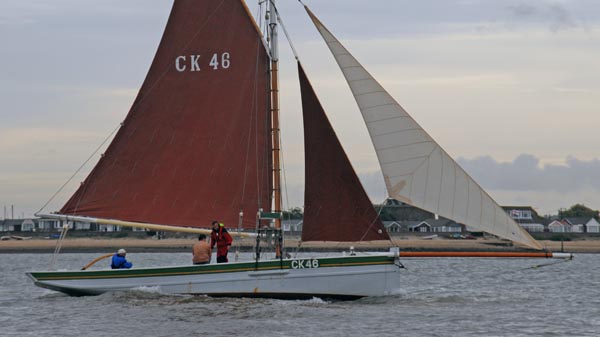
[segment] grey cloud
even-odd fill
[[[563,7],[557,4],[549,6],[548,10],[553,20],[550,25],[551,30],[556,32],[562,29],[566,29],[576,27],[577,25],[573,20],[569,12]]]
[[[529,4],[517,4],[519,5],[509,6],[507,8],[508,10],[518,17],[525,17],[523,18],[529,17],[536,14],[537,11],[535,7]]]
[[[516,18],[521,21],[546,23],[552,32],[556,32],[581,26],[573,16],[570,10],[558,3],[537,3],[533,4],[529,3],[524,3],[506,7],[507,10]]]
[[[459,158],[458,162],[470,175],[486,189],[499,190],[568,192],[578,189],[587,188],[600,189],[600,159],[582,160],[568,156],[564,165],[547,164],[542,167],[538,158],[529,154],[522,154],[510,162],[499,162],[488,156],[484,156],[471,159]]]

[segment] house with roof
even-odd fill
[[[451,220],[443,218],[438,219],[427,219],[426,221],[431,227],[431,231],[438,233],[459,233],[463,232],[463,226]]]
[[[0,231],[5,232],[29,232],[36,231],[36,219],[5,219],[0,221]]]
[[[524,229],[529,232],[543,232],[545,231],[545,227],[543,224],[539,223],[521,223],[520,226]]]
[[[40,231],[45,232],[50,232],[59,231],[62,227],[62,223],[60,220],[54,219],[48,219],[40,218],[42,219],[38,219],[37,229]]]
[[[409,232],[417,232],[424,233],[431,232],[431,225],[425,221],[404,221],[403,224],[407,227]]]
[[[433,218],[434,214],[416,207],[394,199],[387,199],[383,205],[376,205],[376,209],[383,206],[383,210],[381,212],[381,219],[384,221],[421,221],[427,219]]]
[[[71,228],[75,230],[82,230],[87,231],[91,230],[92,226],[93,225],[89,222],[83,222],[78,221],[74,222],[69,222],[70,229]]]
[[[97,231],[104,232],[116,232],[121,231],[121,227],[119,226],[108,224],[97,224]]]
[[[544,232],[545,228],[544,224],[546,222],[544,218],[539,216],[537,212],[530,206],[502,206],[503,210],[516,222],[523,228],[529,232]]]
[[[21,231],[26,232],[32,232],[36,230],[36,224],[35,219],[22,219],[21,227]]]
[[[591,217],[567,217],[562,220],[572,226],[572,232],[579,233],[600,233],[600,224],[595,218]]]
[[[585,224],[587,233],[600,233],[600,222],[599,222],[594,218],[590,218],[590,220]]]
[[[5,219],[0,221],[0,231],[4,232],[21,231],[21,228],[22,220],[18,219]]]
[[[548,229],[550,232],[557,233],[564,233],[571,232],[571,224],[565,221],[555,220],[548,225]]]
[[[86,231],[113,232],[122,230],[120,226],[79,221],[68,221],[66,223],[69,229],[69,230]],[[37,231],[46,232],[54,232],[61,231],[65,223],[63,221],[56,219],[41,218],[37,220]],[[144,231],[144,229],[137,229],[137,228],[132,231]]]
[[[287,220],[282,220],[281,224],[281,228],[282,228],[284,232],[296,232],[301,233],[302,231],[303,223],[303,219],[285,219]]]
[[[407,223],[404,221],[382,221],[383,224],[388,233],[394,233],[409,232],[409,228]]]

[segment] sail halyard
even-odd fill
[[[541,245],[503,211],[499,205],[459,166],[362,66],[306,6],[304,7],[335,58],[349,85],[365,121],[381,167],[389,196],[412,205],[467,225],[536,249],[542,249]]]
[[[269,54],[264,45],[262,35],[243,1],[210,0],[206,1],[176,0],[158,49],[147,76],[123,124],[104,155],[79,188],[61,210],[62,214],[191,227],[209,227],[212,220],[219,220],[230,226],[237,225],[241,208],[248,214],[255,214],[261,208],[269,208],[271,187],[269,150],[271,146],[269,126],[264,121],[269,120],[267,89],[269,85]],[[244,218],[243,228],[255,228],[256,221],[254,216]],[[248,155],[250,147],[258,149],[255,155]]]
[[[301,89],[304,130],[305,152],[305,204],[302,234],[302,241],[340,241],[351,242],[381,240],[389,240],[389,236],[355,172],[338,139],[299,61],[298,68]]]

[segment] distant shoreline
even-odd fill
[[[407,251],[520,251],[528,249],[512,246],[508,241],[489,239],[465,240],[457,240],[437,238],[432,240],[427,240],[411,237],[407,238],[397,238],[392,241],[383,241],[347,243],[333,242],[303,242],[298,249],[298,240],[286,240],[285,245],[291,251],[299,250],[304,252],[333,251],[348,251],[352,245],[356,251],[387,251],[390,247],[397,246],[402,250]],[[94,239],[90,238],[66,238],[62,244],[61,253],[107,253],[124,247],[129,253],[190,252],[195,239],[165,239],[161,240],[133,238]],[[57,243],[57,239],[49,239],[33,238],[26,240],[14,240],[0,241],[0,254],[31,253],[54,253]],[[563,242],[564,251],[574,253],[600,253],[600,240],[576,240]],[[250,239],[239,240],[235,241],[231,251],[238,250],[244,252],[254,252],[254,240]],[[561,249],[561,242],[555,241],[541,240],[540,243],[548,250],[558,253]]]

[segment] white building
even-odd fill
[[[462,233],[462,226],[459,224],[453,221],[445,219],[428,219],[427,222],[431,227],[431,232],[448,233]]]
[[[565,221],[563,221],[553,220],[548,226],[549,231],[555,233],[562,233],[571,232],[571,225]]]
[[[407,232],[409,228],[405,225],[403,225],[401,221],[384,221],[383,224],[388,233],[392,233]]]
[[[529,232],[544,232],[544,230],[545,228],[543,224],[535,223],[522,223],[521,226],[523,228]]]
[[[591,218],[585,225],[587,230],[587,233],[600,233],[600,224],[595,218]]]
[[[302,230],[303,220],[301,219],[285,219],[287,220],[282,220],[282,221],[281,225],[284,232],[301,232]]]
[[[570,217],[564,219],[563,222],[569,223],[572,227],[572,232],[581,233],[600,233],[600,224],[595,218],[591,217]]]

